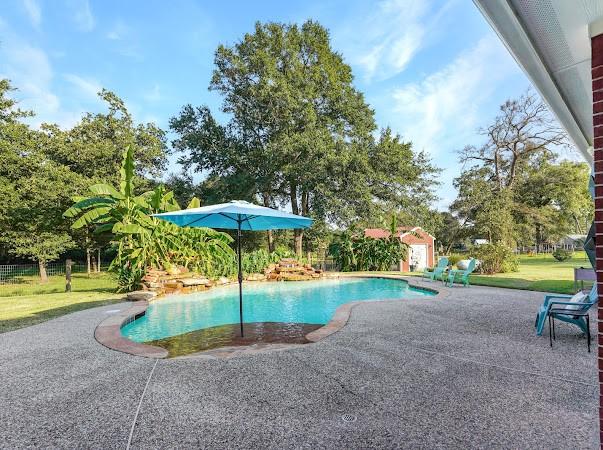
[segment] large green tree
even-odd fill
[[[569,145],[567,135],[551,115],[546,106],[536,95],[529,91],[518,99],[505,102],[501,107],[498,115],[490,126],[480,131],[485,139],[481,146],[468,146],[459,155],[466,168],[454,182],[459,195],[450,207],[457,221],[470,229],[474,237],[483,237],[495,243],[500,242],[510,246],[516,243],[538,246],[545,242],[552,242],[567,233],[583,233],[592,219],[592,203],[588,190],[589,169],[587,165],[559,160],[557,152]]]
[[[10,94],[13,89],[7,80],[0,80],[0,236],[4,247],[9,249],[12,254],[36,260],[40,265],[40,275],[45,282],[45,264],[55,258],[74,245],[60,212],[69,205],[71,196],[77,193],[85,184],[85,179],[65,166],[49,158],[46,152],[47,137],[42,133],[29,127],[23,120],[33,113],[20,110]]]
[[[389,130],[384,130],[379,139],[375,139],[374,113],[354,85],[352,71],[340,55],[331,49],[328,31],[316,22],[308,21],[301,25],[273,23],[256,24],[254,32],[246,35],[232,47],[219,46],[216,52],[215,69],[209,89],[223,94],[223,110],[231,119],[226,126],[217,123],[208,108],[187,106],[170,123],[177,136],[173,146],[184,153],[181,163],[207,173],[214,183],[237,180],[247,188],[246,192],[267,206],[287,204],[293,213],[315,217],[316,221],[345,225],[359,218],[368,217],[377,210],[408,207],[415,200],[425,203],[431,199],[433,185],[428,178],[436,172],[424,155],[414,153],[411,146]],[[303,230],[296,230],[294,238],[296,253],[302,252]]]
[[[517,222],[519,239],[522,245],[530,245],[534,244],[538,247],[547,242],[554,242],[567,233],[580,234],[586,234],[592,221],[594,206],[588,188],[590,169],[588,164],[569,161],[556,162],[550,155],[543,155],[526,168],[518,177],[514,191],[514,203],[519,207],[513,212]]]
[[[74,172],[97,182],[101,181],[115,183],[119,182],[119,175],[121,156],[124,148],[129,147],[133,149],[138,177],[161,175],[167,162],[167,150],[165,132],[152,123],[135,123],[123,100],[110,91],[104,89],[97,95],[106,104],[107,112],[85,113],[80,121],[72,128],[64,130],[53,124],[43,124],[42,130],[48,138],[45,144],[45,154],[54,161],[67,167]]]
[[[132,148],[137,166],[138,184],[142,189],[151,184],[146,177],[160,174],[166,159],[166,148],[164,132],[152,124],[135,124],[121,99],[112,93],[103,89],[98,95],[107,103],[108,113],[85,114],[80,122],[71,129],[62,129],[52,124],[43,124],[39,130],[30,127],[26,120],[34,113],[19,109],[11,93],[13,89],[8,80],[0,80],[0,246],[4,253],[10,250],[11,254],[34,259],[42,263],[57,258],[76,243],[88,252],[107,244],[106,236],[93,235],[90,227],[72,231],[61,215],[72,204],[71,197],[84,193],[89,186],[103,182],[114,182],[119,179],[121,153],[126,146]],[[49,256],[46,248],[54,247],[53,253]]]

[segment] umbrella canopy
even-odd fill
[[[257,231],[279,229],[307,228],[311,226],[312,219],[239,200],[231,201],[231,202],[158,214],[154,216],[180,226],[205,227],[223,229],[240,229],[246,231]]]
[[[218,228],[219,229],[237,229],[238,276],[239,290],[240,324],[241,337],[243,334],[243,320],[242,283],[243,279],[241,259],[241,231],[256,231],[280,229],[301,229],[311,227],[312,219],[297,215],[276,210],[271,208],[260,206],[244,201],[237,200],[226,203],[163,213],[155,214],[154,217],[171,222],[179,226]]]

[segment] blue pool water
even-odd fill
[[[353,301],[385,299],[403,299],[413,297],[432,296],[432,293],[410,287],[406,282],[399,280],[375,278],[345,278],[311,281],[243,284],[244,322],[277,322],[319,324],[326,324],[340,305]],[[152,303],[148,308],[145,315],[122,328],[122,334],[133,341],[144,342],[160,339],[210,327],[239,323],[238,285],[231,285],[193,294],[173,295]]]

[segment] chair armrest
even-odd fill
[[[564,302],[554,301],[548,304],[549,306],[556,305],[585,305],[585,303],[568,302]]]
[[[560,302],[554,301],[549,303],[549,306],[556,305],[572,305],[584,307],[582,306],[587,306],[589,307],[594,305],[596,303],[594,302],[579,302],[581,303],[573,302]]]
[[[546,295],[543,304],[544,307],[548,307],[552,299],[570,299],[571,297],[570,295],[558,294],[549,294],[551,295]]]
[[[572,297],[571,295],[559,294],[550,294],[545,296],[545,301],[549,299],[556,298],[568,299]]]
[[[554,314],[566,315],[570,316],[578,314],[582,315],[586,313],[596,302],[586,302],[582,303],[570,302],[563,302],[553,301],[546,305],[547,315],[552,310],[556,309],[555,306],[558,305],[568,306],[570,305],[579,307],[576,309],[559,308]],[[563,312],[560,312],[559,309],[563,309]]]

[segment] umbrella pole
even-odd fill
[[[245,336],[244,335],[243,326],[243,312],[242,289],[242,284],[243,280],[242,267],[241,244],[241,223],[239,219],[238,223],[237,236],[237,243],[238,265],[238,272],[239,294],[239,299],[240,321],[240,329],[241,337]]]

